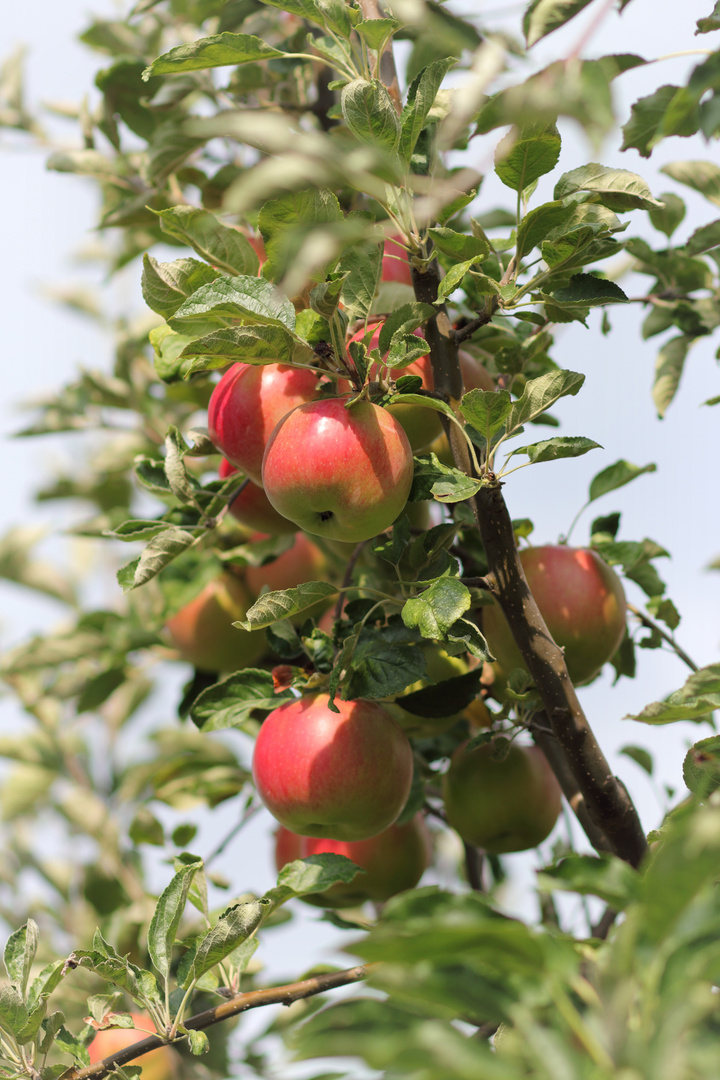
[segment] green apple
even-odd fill
[[[526,747],[513,743],[502,760],[496,760],[493,743],[488,743],[467,752],[463,744],[453,755],[449,769],[443,778],[443,793],[447,821],[466,842],[494,855],[532,849],[548,837],[561,811],[561,791],[547,760],[537,747]]]

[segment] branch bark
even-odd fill
[[[310,978],[295,983],[239,994],[215,1007],[199,1013],[185,1021],[184,1027],[189,1030],[203,1030],[247,1010],[274,1004],[290,1005],[296,1001],[363,980],[373,965],[368,964]],[[167,1041],[157,1034],[145,1038],[92,1065],[82,1069],[71,1069],[64,1074],[63,1080],[101,1080],[117,1066],[124,1066],[147,1052],[168,1045]],[[180,1034],[174,1042],[182,1041],[186,1036]]]
[[[612,852],[637,868],[647,850],[647,843],[635,808],[627,792],[613,775],[581,707],[567,671],[562,651],[553,641],[528,586],[517,552],[512,524],[502,492],[502,484],[491,476],[471,502],[486,553],[493,595],[502,608],[541,699],[564,761],[583,802],[576,799],[574,809],[582,806],[582,814],[591,829],[590,842],[605,836]],[[458,348],[444,304],[426,326],[425,335],[430,346],[435,389],[445,395],[455,411],[463,391],[457,356]],[[437,262],[432,260],[422,274],[413,266],[413,283],[417,300],[433,304],[441,278]],[[472,475],[472,467],[463,437],[450,430],[450,441],[457,467]],[[555,770],[562,787],[569,779],[558,753]]]

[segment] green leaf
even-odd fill
[[[458,713],[467,707],[479,695],[483,670],[480,666],[466,674],[443,680],[434,685],[425,687],[399,698],[396,703],[413,715],[428,718],[442,718]]]
[[[419,630],[423,637],[438,640],[444,640],[448,630],[472,605],[472,600],[470,590],[456,578],[441,578],[424,591],[420,596],[407,601],[402,610],[402,618],[407,628]]]
[[[450,57],[435,61],[424,68],[413,80],[408,89],[407,100],[400,118],[401,131],[400,142],[400,152],[404,162],[409,163],[429,113],[432,108],[445,75],[457,62],[454,58]]]
[[[715,735],[694,744],[687,753],[683,765],[683,778],[687,788],[701,799],[705,799],[720,786],[720,736]]]
[[[180,921],[184,912],[192,880],[197,870],[202,869],[202,860],[198,860],[183,866],[173,878],[158,900],[148,931],[148,951],[153,964],[166,981],[169,977],[173,950]]]
[[[576,396],[585,380],[584,374],[563,370],[557,370],[527,381],[520,398],[513,403],[507,424],[508,434],[535,419],[549,409],[554,402],[565,396]]]
[[[380,50],[392,35],[401,25],[397,19],[391,18],[379,18],[375,19],[366,19],[360,22],[355,28],[357,33],[366,43],[370,49]]]
[[[659,417],[663,417],[676,394],[689,348],[693,339],[686,335],[682,335],[671,339],[662,347],[658,354],[655,365],[655,375],[652,392],[652,396]]]
[[[347,858],[341,855],[328,853],[310,856],[302,860],[293,861],[282,868],[279,874],[276,887],[265,895],[277,906],[294,897],[325,892],[335,884],[351,882],[362,870]]]
[[[211,731],[242,726],[257,709],[269,712],[287,701],[294,700],[290,691],[279,694],[275,692],[272,673],[260,670],[245,668],[202,691],[195,699],[190,710],[190,716],[197,727],[204,731]]]
[[[638,467],[622,459],[604,469],[593,478],[590,485],[588,502],[592,502],[604,495],[623,486],[642,474],[655,472],[657,467],[654,463],[642,467]]]
[[[266,364],[288,363],[292,358],[294,346],[293,336],[283,327],[273,324],[267,325],[260,325],[225,327],[193,340],[185,346],[180,356],[182,360],[191,361],[184,373],[186,377],[201,371],[215,370],[236,362]]]
[[[412,501],[422,501],[432,497],[443,503],[461,502],[474,496],[481,489],[482,481],[469,477],[460,470],[447,466],[439,460],[435,454],[431,453],[415,458],[415,468],[412,488],[410,497]]]
[[[219,66],[235,65],[277,57],[283,57],[285,53],[269,45],[256,36],[226,32],[211,37],[201,38],[193,42],[176,47],[156,59],[143,73],[143,80],[147,81],[152,76],[202,70]]]
[[[141,555],[117,571],[117,580],[125,593],[146,583],[156,576],[173,560],[189,548],[198,537],[194,534],[176,527],[172,527],[153,537]]]
[[[616,910],[623,910],[636,896],[639,877],[636,871],[625,862],[611,855],[590,856],[574,854],[561,860],[556,866],[544,868],[538,875],[538,888],[542,891],[562,890],[597,896]]]
[[[31,1010],[40,1001],[48,998],[61,982],[66,972],[65,959],[63,958],[47,964],[32,982],[28,995],[28,1006]]]
[[[554,169],[559,159],[561,148],[561,139],[555,123],[547,125],[531,125],[521,129],[514,127],[499,143],[495,152],[495,171],[502,183],[514,190],[521,193],[542,176]]]
[[[26,923],[12,934],[7,941],[4,952],[4,962],[9,978],[17,987],[20,993],[24,998],[31,968],[36,954],[39,936],[38,926],[31,918]]]
[[[279,620],[293,616],[312,607],[319,602],[337,594],[339,588],[326,582],[316,581],[302,584],[296,588],[283,591],[268,592],[260,597],[247,612],[245,620],[237,624],[247,630],[255,630],[271,625]]]
[[[661,167],[660,171],[681,183],[697,191],[715,205],[720,205],[720,167],[713,162],[698,160],[672,162]]]
[[[370,312],[381,275],[382,263],[382,249],[378,244],[371,241],[366,243],[355,244],[343,253],[338,266],[338,271],[345,276],[342,288],[342,297],[345,314],[351,324],[358,319],[365,319]]]
[[[178,983],[185,989],[226,958],[248,938],[252,935],[269,912],[271,901],[266,898],[247,902],[234,904],[221,913],[216,924],[197,940],[188,954],[183,957],[178,972]]]
[[[147,844],[160,847],[165,845],[165,836],[162,824],[151,812],[147,807],[139,807],[130,825],[128,834],[134,845]]]
[[[651,703],[638,713],[627,718],[650,724],[664,724],[684,720],[707,720],[707,715],[720,706],[720,664],[714,664],[703,668],[691,675],[680,690],[673,693],[663,701]]]
[[[375,700],[384,699],[401,692],[414,682],[424,676],[426,670],[424,657],[417,645],[390,641],[374,628],[365,627],[360,633],[352,655],[351,668],[343,694],[345,700],[364,698]],[[341,658],[340,663],[344,666],[349,666]]]
[[[164,381],[169,382],[177,381],[185,374],[191,363],[181,357],[185,347],[193,341],[193,336],[175,333],[167,324],[152,328],[148,335],[155,352],[154,366],[158,377]]]
[[[172,316],[190,295],[202,286],[215,280],[219,275],[218,271],[194,259],[180,259],[170,263],[160,263],[147,253],[143,257],[143,270],[141,282],[143,298],[148,307],[165,318]]]
[[[193,1056],[200,1056],[210,1051],[210,1041],[205,1031],[193,1029],[187,1031],[190,1051]]]
[[[490,245],[485,237],[458,232],[448,227],[435,227],[428,229],[428,233],[437,249],[451,258],[470,263],[477,258],[483,258],[490,253]]]
[[[262,278],[239,276],[232,278],[221,277],[198,290],[180,307],[169,321],[172,328],[181,332],[197,327],[203,333],[209,323],[224,325],[229,321],[242,319],[251,322],[267,323],[283,326],[292,331],[295,325],[295,310],[290,300],[273,285]]]
[[[659,196],[663,204],[662,208],[656,208],[648,212],[651,222],[655,228],[662,232],[669,238],[685,218],[686,208],[684,201],[674,193],[664,192]],[[685,247],[689,254],[695,254],[707,248],[700,247],[695,251],[691,249],[692,236]],[[698,233],[704,231],[699,228]],[[711,229],[712,225],[707,227]]]
[[[569,21],[585,8],[592,0],[532,0],[523,17],[523,30],[528,48]]]
[[[651,94],[641,98],[632,105],[630,118],[622,129],[624,138],[621,150],[636,148],[644,158],[649,158],[655,146],[665,137],[671,135],[686,137],[696,133],[698,125],[697,107],[698,101],[685,87],[667,84],[660,87]]]
[[[568,283],[553,290],[551,294],[554,301],[564,306],[575,305],[582,307],[589,307],[620,302],[624,303],[629,302],[628,298],[621,288],[613,282],[588,273],[572,275]]]
[[[381,356],[385,354],[390,348],[395,334],[405,335],[409,334],[427,320],[433,317],[436,313],[431,305],[418,302],[403,305],[389,314],[382,326],[379,337],[378,346]]]
[[[11,984],[1,984],[0,989],[0,1026],[5,1030],[15,1035],[21,1041],[19,1037],[28,1022],[28,1010],[17,987]]]
[[[307,236],[308,223],[312,223],[314,228],[336,225],[344,221],[344,215],[336,195],[329,190],[312,187],[298,192],[291,192],[265,202],[259,212],[258,223],[265,245],[267,257],[263,272],[276,281],[287,271],[288,256],[293,256],[292,238],[297,230],[303,239]],[[330,261],[330,268],[335,265],[334,255]]]
[[[524,216],[518,227],[516,245],[518,260],[544,241],[552,231],[559,229],[573,217],[574,208],[559,201],[554,201],[537,207]]]
[[[697,26],[696,35],[711,32],[720,29],[720,0],[716,0],[711,15],[699,19],[696,24]]]
[[[564,174],[558,181],[554,190],[554,199],[563,199],[582,191],[592,192],[603,205],[616,212],[623,212],[635,209],[649,209],[661,207],[659,200],[653,198],[647,184],[640,176],[626,170],[609,168],[597,163],[591,163]]]
[[[621,748],[619,752],[620,753],[634,761],[651,777],[654,769],[652,755],[644,748],[638,746],[628,745]]]
[[[348,127],[361,143],[376,145],[389,152],[394,152],[400,140],[400,121],[391,98],[385,86],[375,79],[371,82],[361,79],[357,79],[345,85],[340,96],[343,116]]]
[[[585,437],[557,437],[513,450],[509,457],[518,454],[527,453],[530,463],[536,463],[580,456],[595,448],[602,448],[597,442]]]
[[[685,246],[685,250],[691,255],[699,254],[713,249],[720,246],[720,219],[716,220],[698,228],[690,236]]]
[[[246,237],[237,229],[226,226],[211,212],[190,206],[178,206],[157,212],[162,231],[193,248],[207,263],[220,272],[232,275],[256,276],[259,268],[258,255]]]
[[[502,428],[512,409],[512,398],[507,390],[485,391],[478,389],[473,389],[464,395],[460,407],[461,414],[484,439],[489,444],[492,440],[494,434]]]
[[[438,286],[436,304],[440,305],[459,287],[463,279],[470,269],[484,259],[485,255],[478,255],[464,262],[457,263],[451,267],[443,278]]]

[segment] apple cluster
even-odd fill
[[[524,662],[500,607],[494,602],[481,608],[482,628],[496,663],[483,665],[480,693],[441,716],[412,711],[417,692],[465,678],[480,661],[451,654],[440,643],[418,638],[414,643],[423,653],[425,676],[386,700],[329,698],[326,678],[316,673],[301,695],[278,706],[263,719],[255,743],[252,772],[257,794],[280,825],[276,833],[276,866],[326,853],[344,854],[365,872],[349,884],[339,884],[308,902],[343,908],[368,900],[378,903],[417,884],[430,861],[432,844],[425,819],[410,796],[419,772],[443,804],[434,810],[468,844],[494,856],[532,848],[549,836],[561,810],[560,788],[541,750],[502,736],[511,706],[503,696],[507,677]],[[343,370],[320,370],[278,363],[235,363],[219,378],[207,407],[210,438],[223,457],[219,477],[238,476],[228,509],[248,543],[282,537],[287,546],[267,564],[227,569],[167,622],[167,633],[182,658],[205,672],[231,672],[268,661],[265,632],[234,629],[263,590],[288,590],[309,581],[333,579],[332,554],[388,531],[405,508],[413,477],[413,453],[430,447],[442,460],[450,451],[435,411],[413,403],[381,407],[355,392],[362,381],[353,369],[352,349]],[[548,545],[521,551],[523,569],[552,637],[564,650],[571,679],[579,684],[592,680],[617,649],[625,633],[625,597],[617,575],[593,551]],[[405,248],[387,241],[382,278],[408,285],[412,279]],[[494,390],[495,380],[477,359],[461,350],[460,361],[465,389]],[[424,390],[434,390],[430,358],[424,354],[405,367],[392,369],[392,378],[419,375]],[[350,334],[349,343],[362,342],[369,353],[378,349],[383,322],[379,319]],[[375,359],[364,380],[371,385],[387,371]],[[330,634],[340,633],[329,610],[319,624]],[[500,712],[489,711],[486,698],[500,705]],[[304,613],[320,618],[323,608]]]

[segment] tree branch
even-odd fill
[[[184,1022],[184,1028],[191,1030],[203,1030],[238,1014],[251,1009],[276,1004],[288,1006],[294,1002],[364,979],[373,965],[368,964],[310,978],[291,984],[238,994],[229,1000],[195,1015]],[[63,1080],[101,1080],[117,1066],[124,1066],[147,1052],[168,1045],[167,1041],[157,1034],[145,1038],[92,1065],[82,1069],[72,1069],[63,1074]],[[173,1041],[180,1042],[186,1037],[181,1034]]]
[[[552,639],[529,588],[518,556],[512,524],[498,479],[491,476],[471,502],[489,563],[488,580],[494,585],[493,594],[504,613],[528,670],[539,692],[550,724],[587,811],[586,821],[593,823],[595,840],[603,833],[614,853],[637,868],[647,850],[647,843],[636,810],[625,789],[614,777],[584,714],[568,674],[562,651]],[[425,335],[430,346],[435,389],[446,394],[452,408],[456,411],[462,392],[462,380],[457,359],[457,346],[444,304],[427,324]],[[428,304],[436,300],[440,277],[437,261],[432,261],[422,274],[413,267],[413,282],[417,299]],[[457,467],[472,476],[472,467],[464,440],[450,430],[450,442]]]

